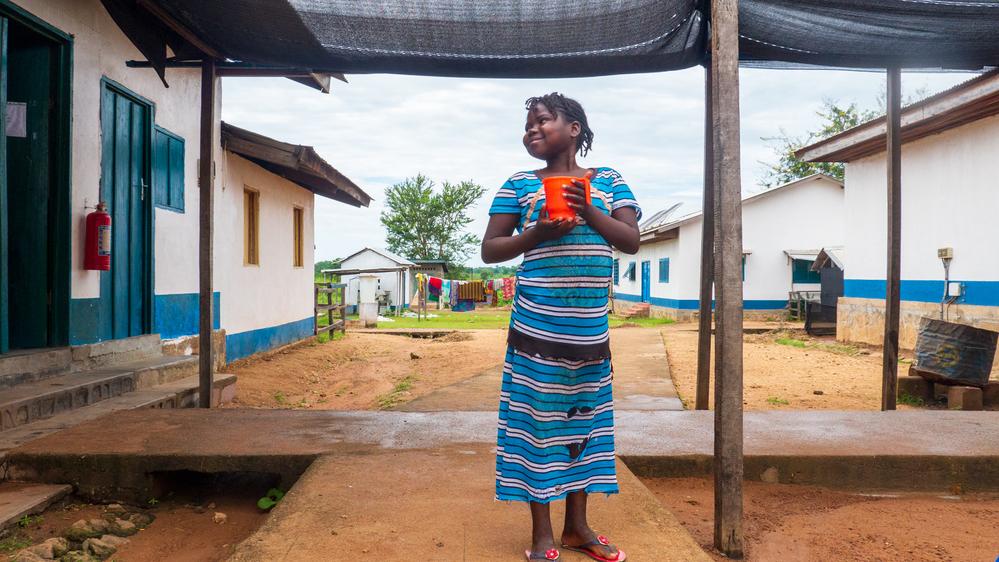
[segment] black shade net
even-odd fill
[[[170,16],[229,59],[245,63],[346,73],[391,73],[478,77],[553,77],[586,76],[681,69],[705,62],[707,54],[709,3],[705,0],[230,0],[146,0],[161,7]],[[753,66],[809,65],[881,69],[891,65],[918,68],[978,69],[999,64],[999,1],[913,0],[741,0],[740,5],[740,58]],[[179,37],[168,31],[135,30],[135,21],[148,21],[133,0],[102,0],[117,21],[132,20],[131,28],[123,27],[136,44],[150,42],[150,36],[176,41]],[[151,61],[164,57],[141,46]],[[171,46],[175,52],[190,51],[189,45]]]

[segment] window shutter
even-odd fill
[[[155,127],[153,137],[152,180],[155,204],[160,207],[182,212],[184,211],[184,140],[160,127]]]

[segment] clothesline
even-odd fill
[[[453,280],[430,276],[426,278],[426,298],[428,302],[436,302],[450,306],[452,310],[459,311],[473,310],[476,303],[485,303],[490,306],[495,305],[500,295],[505,300],[512,300],[514,292],[514,278],[510,277],[485,280]]]

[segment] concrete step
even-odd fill
[[[104,341],[92,344],[81,345],[72,347],[72,371],[86,371],[101,368],[118,366],[124,364],[147,359],[153,359],[162,355],[162,345],[158,333]]]
[[[72,353],[69,347],[53,348],[18,350],[0,355],[0,389],[8,388],[21,384],[33,382],[61,375],[69,372],[71,367]]]
[[[104,400],[88,407],[67,411],[55,416],[9,430],[0,432],[0,455],[11,449],[33,440],[101,417],[115,411],[154,408],[158,409],[194,407],[198,404],[199,390],[199,378],[195,375],[186,378],[140,390]],[[214,377],[213,390],[213,407],[232,400],[235,391],[236,375],[216,373]]]
[[[87,406],[137,390],[175,381],[196,372],[198,363],[197,356],[161,356],[118,365],[114,367],[69,374],[20,385],[0,391],[0,432],[51,417],[62,412]]]
[[[59,485],[13,482],[3,482],[0,486],[0,529],[16,523],[25,516],[35,515],[44,511],[48,506],[64,497],[72,491],[72,487],[68,485]]]

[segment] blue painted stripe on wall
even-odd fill
[[[304,319],[266,328],[262,328],[234,334],[226,334],[226,357],[229,362],[263,351],[298,341],[313,336],[314,320],[311,316]]]
[[[903,301],[917,302],[940,303],[944,290],[944,284],[942,280],[901,280],[900,297]],[[962,282],[965,287],[965,295],[956,301],[961,304],[984,306],[999,306],[999,281],[964,281],[954,278],[951,282]],[[886,291],[886,280],[856,279],[845,279],[844,284],[844,297],[876,299],[884,300]]]
[[[184,294],[176,294],[156,295],[154,301],[154,332],[160,334],[161,338],[167,339],[196,334],[199,330],[199,293],[186,293]],[[216,291],[213,295],[213,329],[220,329],[220,293]]]
[[[681,310],[697,310],[699,307],[699,301],[695,299],[673,299],[654,297],[650,297],[650,304],[659,307],[676,309]],[[787,300],[744,300],[744,310],[779,310],[786,309],[787,305]],[[613,298],[630,302],[641,302],[641,295],[636,295],[624,293],[615,293]],[[712,301],[712,308],[714,308],[714,301]]]
[[[193,293],[180,294],[156,295],[154,299],[154,333],[159,333],[163,339],[198,334],[198,293]],[[101,306],[101,298],[83,298],[70,300],[70,345],[81,345],[94,343],[111,339],[111,318],[102,318],[102,312],[106,307]],[[213,329],[220,329],[220,292],[213,294]]]

